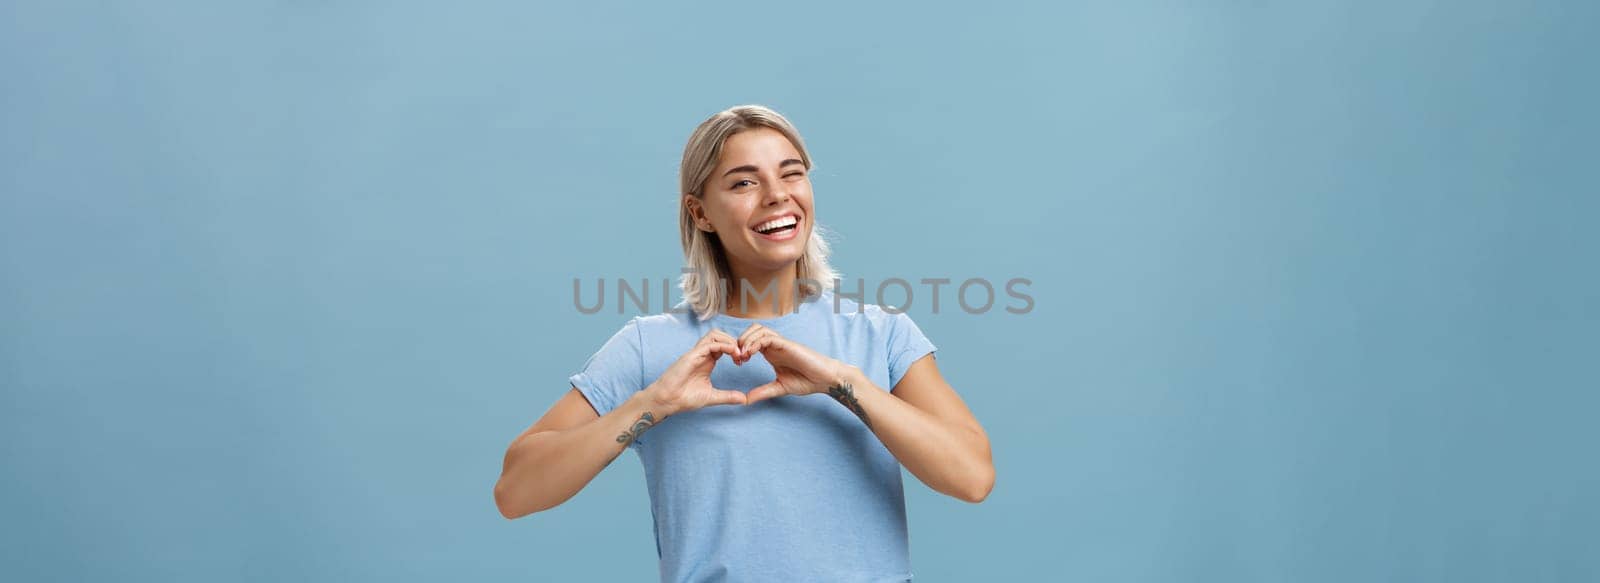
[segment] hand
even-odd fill
[[[742,333],[737,343],[738,353],[734,358],[735,363],[741,365],[759,352],[773,368],[776,374],[776,380],[751,389],[746,398],[746,404],[753,404],[763,400],[789,395],[803,395],[829,391],[830,387],[837,386],[847,379],[848,365],[818,353],[803,345],[783,337],[776,332],[759,324],[753,324]]]
[[[662,413],[662,417],[714,405],[746,404],[746,395],[738,391],[717,389],[710,383],[710,376],[716,362],[724,354],[737,358],[741,353],[733,337],[724,331],[714,329],[699,340],[694,346],[666,369],[660,377],[645,390]]]

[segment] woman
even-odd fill
[[[553,507],[572,497],[626,448],[633,448],[645,467],[662,581],[906,581],[911,577],[900,465],[933,489],[969,502],[981,502],[993,487],[994,471],[986,433],[937,369],[931,344],[910,318],[836,294],[825,242],[817,232],[809,172],[813,164],[797,131],[783,116],[762,106],[739,106],[713,115],[690,135],[680,169],[682,242],[689,267],[681,282],[685,301],[671,311],[628,321],[570,378],[572,389],[510,446],[494,497],[502,514],[511,519]]]

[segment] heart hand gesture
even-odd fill
[[[718,389],[711,384],[710,376],[716,362],[725,354],[736,358],[741,354],[733,337],[723,331],[714,329],[699,340],[694,347],[679,357],[647,390],[662,413],[663,417],[681,412],[717,405],[746,403],[746,395],[739,391]]]
[[[785,338],[774,331],[759,324],[752,324],[738,339],[735,363],[741,365],[746,362],[756,353],[761,353],[777,374],[775,380],[752,389],[746,396],[746,404],[753,404],[763,400],[789,395],[803,395],[827,392],[832,387],[842,384],[846,378],[846,364],[823,355],[801,344]]]

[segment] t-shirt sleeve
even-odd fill
[[[913,363],[923,356],[935,352],[937,348],[923,333],[907,313],[892,314],[889,330],[888,368],[890,385],[887,390],[892,391]]]
[[[627,322],[616,332],[592,355],[587,360],[579,372],[569,377],[570,383],[582,393],[599,415],[605,415],[643,388],[641,336],[636,317]]]

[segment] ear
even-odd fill
[[[683,194],[683,203],[687,208],[691,218],[695,223],[696,227],[705,232],[715,232],[710,221],[706,216],[700,200],[692,194]]]

